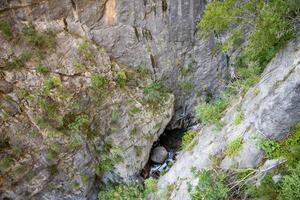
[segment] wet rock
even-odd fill
[[[13,91],[13,85],[10,83],[4,80],[0,80],[0,92],[5,93],[3,94],[9,93]]]
[[[168,153],[166,149],[164,147],[160,146],[159,147],[155,147],[152,152],[151,159],[154,162],[159,163],[163,163],[166,159],[168,155]]]

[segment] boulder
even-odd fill
[[[154,162],[162,164],[166,159],[168,154],[167,150],[163,147],[161,146],[157,146],[159,147],[155,147],[152,152],[151,159]]]

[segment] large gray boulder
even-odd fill
[[[168,155],[168,153],[166,149],[162,146],[157,146],[159,147],[155,147],[152,152],[151,159],[154,162],[162,164],[166,159]]]

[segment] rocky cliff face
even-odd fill
[[[0,172],[0,199],[58,199],[62,198],[77,199],[95,198],[100,181],[125,181],[137,178],[148,159],[152,145],[167,126],[172,128],[186,125],[195,105],[206,97],[216,95],[222,88],[227,76],[227,64],[222,53],[211,57],[210,52],[214,47],[214,38],[206,42],[197,40],[195,34],[195,23],[202,13],[205,1],[187,1],[179,0],[171,2],[167,0],[122,1],[108,0],[91,1],[85,0],[58,0],[44,1],[32,0],[20,1],[15,0],[0,2],[1,27],[5,29],[0,35],[1,46],[0,51],[0,100],[1,104],[0,117],[0,155],[1,161]],[[160,81],[168,88],[169,94],[159,83],[155,81]]]
[[[270,63],[262,75],[260,82],[253,88],[249,90],[245,96],[228,109],[222,121],[226,124],[219,132],[213,126],[207,126],[203,128],[196,139],[196,145],[191,151],[182,153],[178,158],[178,160],[168,173],[159,179],[159,186],[162,192],[167,190],[168,186],[173,185],[173,190],[168,192],[171,199],[189,199],[188,184],[194,185],[197,183],[197,179],[193,177],[191,170],[194,166],[198,169],[211,169],[214,162],[214,157],[218,159],[220,169],[230,169],[231,167],[244,168],[256,168],[261,162],[263,157],[263,153],[257,146],[257,137],[265,137],[275,139],[282,139],[287,137],[291,133],[291,129],[300,119],[299,110],[300,112],[300,66],[299,35],[296,40],[288,44],[286,48],[282,49]],[[236,156],[230,156],[225,153],[228,148],[229,144],[239,137],[242,142],[242,147]],[[244,120],[239,124],[234,123],[235,115],[239,112],[244,112]]]

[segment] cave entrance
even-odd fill
[[[164,173],[166,173],[176,161],[176,157],[178,153],[181,149],[182,138],[187,129],[185,128],[178,128],[180,129],[176,129],[170,130],[166,129],[164,132],[155,143],[154,143],[152,148],[150,157],[148,161],[141,174],[144,179],[151,177],[157,178]]]

